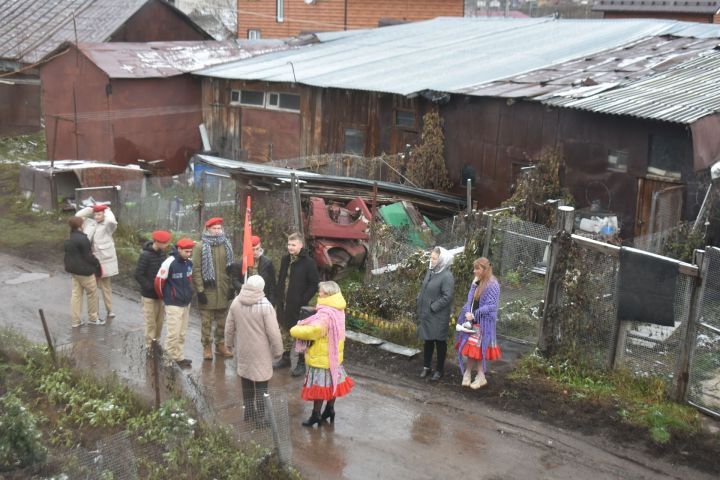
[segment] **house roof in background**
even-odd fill
[[[550,105],[585,110],[602,113],[624,115],[689,124],[709,115],[720,112],[720,97],[717,92],[720,84],[720,51],[712,50],[697,57],[681,63],[668,70],[611,90],[603,91],[587,97],[568,95],[559,95],[542,102]]]
[[[274,53],[238,62],[234,62],[202,70],[197,74],[221,78],[299,83],[312,86],[372,91],[409,95],[427,90],[468,94],[476,86],[558,64],[637,41],[643,38],[664,35],[703,38],[720,38],[720,25],[648,19],[610,20],[587,20],[471,18],[442,18],[370,30],[317,33],[320,43],[296,50]]]
[[[714,14],[720,11],[720,1],[710,0],[694,0],[690,1],[686,0],[596,0],[592,7],[593,11],[651,12],[665,12],[688,13]]]
[[[225,62],[245,59],[270,52],[289,49],[301,43],[299,40],[288,41],[284,40],[228,40],[224,41],[190,41],[135,43],[79,43],[77,48],[111,78],[158,78],[175,76]],[[306,37],[305,41],[312,41],[312,37]]]
[[[629,83],[666,70],[677,64],[713,49],[720,41],[715,38],[706,38],[700,39],[684,37],[662,36],[664,37],[649,37],[618,47],[591,54],[565,62],[467,89],[462,92],[473,96],[488,96],[510,98],[526,98],[547,99],[557,94],[564,96],[572,95],[585,96],[623,84]]]
[[[104,42],[141,8],[149,2],[158,1],[171,9],[199,31],[205,32],[174,6],[159,0],[0,0],[0,58],[26,64],[35,63],[65,42]]]

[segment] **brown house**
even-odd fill
[[[678,20],[683,21],[705,23],[720,23],[720,1],[710,0],[695,0],[691,1],[679,0],[596,0],[592,7],[592,11],[602,13],[604,18],[609,19],[632,18],[648,18]]]
[[[204,40],[212,38],[179,10],[162,0],[70,0],[59,2],[40,2],[33,0],[19,0],[0,3],[0,71],[0,136],[34,132],[40,129],[41,108],[40,103],[40,84],[38,70],[41,60],[65,42],[146,42],[155,41]]]
[[[89,159],[124,165],[137,163],[139,159],[147,161],[161,160],[159,167],[171,174],[185,170],[189,157],[202,148],[198,126],[202,123],[201,82],[199,78],[189,75],[191,71],[277,49],[288,48],[284,42],[255,42],[251,45],[242,46],[235,40],[220,42],[189,42],[105,43],[70,45],[53,54],[51,59],[41,66],[42,98],[48,154],[48,159]]]
[[[624,239],[658,230],[651,215],[654,193],[680,186],[683,194],[675,214],[691,219],[695,212],[699,173],[720,158],[720,109],[712,99],[714,76],[696,74],[703,68],[714,69],[712,53],[720,35],[720,27],[646,21],[541,22],[536,19],[481,21],[486,34],[479,35],[475,19],[440,19],[335,37],[317,34],[321,44],[204,70],[204,119],[220,156],[237,159],[244,155],[256,162],[327,153],[347,152],[365,156],[399,153],[417,142],[424,112],[437,108],[444,122],[446,164],[458,194],[467,176],[474,180],[473,195],[481,207],[494,207],[507,198],[519,172],[544,150],[559,149],[567,164],[564,181],[582,208],[596,202],[619,217]],[[660,84],[645,91],[643,82],[655,79]],[[697,58],[701,66],[680,68]],[[502,50],[510,37],[514,43],[512,50]],[[559,35],[567,40],[561,44],[549,41]],[[452,24],[453,39],[446,37],[448,24]],[[663,80],[672,70],[675,82]],[[409,37],[416,39],[415,49],[410,48]],[[481,37],[482,47],[472,44]]]
[[[464,13],[464,0],[458,0],[321,0],[237,0],[238,10],[238,38],[281,38],[298,35],[302,32],[335,31],[378,27],[381,22],[399,22],[425,20],[441,16],[449,16],[462,17]]]

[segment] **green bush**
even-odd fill
[[[0,470],[9,470],[34,465],[39,465],[44,463],[48,452],[41,441],[41,433],[37,425],[39,421],[25,406],[15,393],[10,392],[0,398]]]

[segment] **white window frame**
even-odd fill
[[[276,20],[279,24],[284,22],[284,0],[276,0]]]
[[[265,106],[267,109],[274,110],[291,112],[298,113],[300,112],[300,108],[296,109],[288,108],[280,108],[280,95],[292,95],[297,96],[299,101],[301,100],[300,95],[296,93],[288,92],[265,92]],[[272,95],[277,95],[278,105],[273,105],[269,102]]]
[[[246,107],[263,108],[265,107],[265,105],[267,94],[266,92],[262,91],[247,89],[231,89],[230,104],[233,105]],[[248,103],[242,103],[242,91],[244,90],[250,92],[259,93],[263,93],[263,100],[262,104]],[[238,92],[238,100],[233,102],[232,97],[234,92]]]
[[[250,40],[257,39],[261,39],[261,30],[259,29],[248,29],[247,32],[247,38]]]

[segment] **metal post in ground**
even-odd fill
[[[205,194],[206,185],[207,177],[204,169],[201,173],[200,197],[198,204],[198,221],[199,231],[202,232],[204,231],[203,215]]]
[[[57,364],[57,360],[55,350],[46,320],[45,318],[43,309],[39,309],[39,313],[49,350],[54,364]]]
[[[703,302],[709,268],[710,258],[704,251],[695,250],[695,263],[698,267],[698,275],[692,279],[692,290],[686,323],[685,335],[681,345],[674,377],[673,399],[678,402],[684,402],[687,398],[690,365],[696,342],[697,332],[697,319],[700,314],[700,309]]]
[[[152,339],[150,355],[151,354],[153,365],[153,379],[154,383],[155,403],[155,408],[159,409],[161,404],[160,389],[161,382],[160,379],[160,360],[162,353],[159,343],[156,339]]]
[[[263,393],[265,410],[271,428],[272,436],[275,447],[280,465],[284,466],[288,464],[290,459],[286,458],[283,449],[281,449],[279,432],[277,422],[269,393]]]
[[[485,236],[483,249],[482,256],[489,259],[489,253],[492,235],[493,224],[494,220],[494,215],[488,215],[486,231],[485,232]]]

